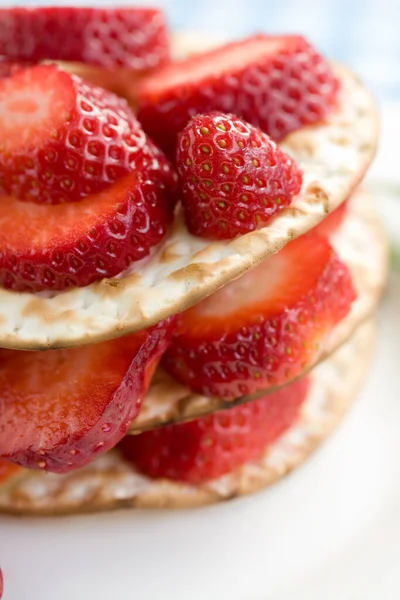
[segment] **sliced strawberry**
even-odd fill
[[[233,471],[245,463],[256,459],[297,420],[301,406],[306,398],[309,387],[309,380],[305,376],[288,386],[256,400],[183,424],[171,425],[134,436],[126,436],[119,446],[125,458],[146,475],[154,479],[163,478],[182,481],[198,486]]]
[[[236,114],[264,131],[277,141],[290,132],[308,124],[312,124],[325,118],[335,101],[339,85],[329,65],[304,38],[297,36],[274,36],[258,35],[167,66],[145,79],[140,88],[138,117],[147,132],[168,154],[173,155],[178,132],[182,130],[191,116],[216,110]]]
[[[140,71],[158,67],[169,60],[169,45],[167,29],[163,12],[155,8],[104,8],[58,7],[17,8],[8,8],[0,10],[0,54],[14,60],[29,60],[35,62],[47,59],[84,62],[109,68],[122,67]]]
[[[152,248],[159,243],[167,231],[173,214],[169,192],[160,179],[161,174],[149,171],[141,174],[134,172],[122,178],[102,192],[89,196],[77,203],[66,203],[51,206],[19,201],[11,197],[0,198],[0,286],[20,291],[61,290],[75,286],[85,286],[97,280],[114,276],[127,268],[131,263],[147,256]]]
[[[99,454],[113,447],[125,434],[129,424],[137,415],[150,378],[160,357],[167,347],[172,331],[174,319],[170,318],[147,330],[123,338],[85,347],[39,352],[0,350],[0,455],[28,468],[44,469],[56,472],[66,472],[87,464]]]
[[[312,364],[318,355],[319,346],[324,337],[347,313],[356,295],[348,269],[339,259],[327,240],[323,238],[303,236],[285,247],[282,251],[264,261],[260,265],[179,316],[176,336],[165,356],[164,364],[171,374],[194,390],[209,395],[230,399],[287,382],[301,373]]]
[[[188,228],[194,235],[214,239],[229,239],[265,226],[275,214],[290,204],[292,197],[300,191],[302,182],[302,174],[294,161],[287,155],[264,133],[257,128],[232,115],[225,115],[221,113],[194,116],[179,135],[176,158],[180,189]]]
[[[316,235],[329,238],[338,230],[342,223],[344,219],[347,212],[348,206],[348,201],[345,201],[335,210],[331,213],[324,219],[315,227],[308,232],[308,235]]]
[[[97,193],[135,168],[139,170],[154,159],[147,142],[147,138],[128,106],[126,101],[105,90],[95,87],[79,78],[52,65],[43,65],[17,71],[13,76],[0,79],[0,195],[12,195],[17,198],[42,203],[60,203],[79,200],[90,194]]]
[[[30,65],[26,63],[11,61],[6,60],[5,58],[0,56],[0,78],[8,77],[12,75],[18,71],[23,69],[29,67]]]

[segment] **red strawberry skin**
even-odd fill
[[[169,190],[160,179],[160,173],[149,172],[140,174],[134,172],[122,178],[102,192],[89,196],[77,203],[68,203],[51,206],[19,201],[11,197],[0,198],[0,285],[14,290],[36,292],[44,290],[63,290],[73,287],[82,287],[99,280],[119,274],[134,262],[149,256],[150,250],[163,239],[173,218],[173,212]]]
[[[125,67],[137,71],[148,70],[162,65],[169,60],[169,49],[168,34],[164,16],[161,10],[153,8],[99,8],[65,7],[37,7],[33,8],[9,8],[0,10],[0,54],[14,60],[28,60],[34,62],[49,59],[81,62],[111,68]]]
[[[193,389],[208,396],[216,396],[229,400],[260,390],[283,384],[298,376],[311,366],[318,355],[320,343],[336,324],[347,314],[356,295],[348,269],[339,259],[327,240],[323,238],[303,236],[289,244],[281,251],[203,301],[179,315],[175,338],[164,357],[164,365],[173,376]]]
[[[133,335],[91,346],[42,352],[1,351],[0,374],[1,389],[0,396],[0,456],[27,468],[42,469],[62,473],[75,469],[87,464],[99,454],[115,446],[125,434],[129,423],[137,416],[143,398],[157,363],[169,342],[175,318],[169,318],[150,329]]]
[[[261,129],[277,141],[296,129],[323,120],[331,110],[336,101],[339,84],[329,65],[304,38],[297,36],[276,36],[258,35],[167,66],[146,78],[140,87],[138,117],[147,132],[172,157],[174,153],[177,135],[184,127],[191,116],[216,110],[235,114]]]
[[[261,398],[187,423],[167,426],[137,435],[124,438],[120,445],[124,457],[143,473],[153,479],[163,478],[180,481],[194,485],[200,485],[233,471],[248,461],[255,460],[297,420],[301,406],[306,398],[309,387],[309,378],[301,378],[292,384]]]
[[[147,137],[125,101],[110,92],[93,86],[53,65],[43,65],[17,71],[13,76],[0,80],[0,132],[2,143],[0,147],[0,195],[12,195],[17,198],[34,202],[55,204],[79,200],[89,195],[100,191],[134,169],[140,169],[153,161],[154,156],[149,146]]]
[[[212,113],[207,115],[198,115],[190,120],[188,124],[178,137],[176,160],[181,196],[185,212],[187,226],[192,234],[211,239],[230,239],[264,226],[281,210],[290,204],[292,198],[301,190],[302,174],[295,162],[280,149],[267,135],[257,128],[232,115],[225,115],[221,113]]]

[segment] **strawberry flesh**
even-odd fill
[[[63,473],[87,464],[99,454],[113,447],[125,434],[129,424],[138,414],[142,400],[158,360],[167,347],[173,327],[174,319],[170,318],[147,330],[119,339],[85,347],[37,352],[2,350],[0,356],[0,456],[26,467]]]
[[[257,128],[232,115],[219,113],[195,116],[179,135],[176,158],[180,189],[187,225],[192,234],[213,239],[230,239],[264,226],[281,210],[290,204],[293,198],[301,189],[302,175],[295,162],[280,149],[267,135]]]
[[[152,248],[159,243],[166,233],[173,214],[169,191],[159,178],[159,174],[150,171],[141,174],[134,172],[125,176],[102,192],[89,196],[77,203],[67,203],[50,206],[16,200],[12,197],[0,197],[0,286],[21,291],[62,290],[76,286],[85,286],[97,280],[114,276],[126,269],[131,263],[147,256]]]
[[[93,86],[53,65],[41,65],[35,67],[19,70],[12,76],[0,80],[0,195],[12,195],[16,198],[35,202],[56,204],[71,201],[76,201],[100,191],[134,169],[140,169],[153,161],[153,155],[149,148],[146,136],[128,106],[126,101],[105,90]]]
[[[341,205],[332,212],[319,223],[319,224],[309,231],[307,235],[316,235],[329,238],[337,231],[343,222],[347,212],[348,208],[348,200],[341,203]]]
[[[250,393],[286,383],[309,368],[318,356],[319,347],[325,336],[347,314],[356,295],[348,269],[339,259],[328,241],[324,238],[303,236],[289,244],[279,253],[267,259],[255,268],[179,316],[176,335],[164,358],[164,365],[173,376],[196,391],[209,396],[217,396],[230,400]]]
[[[163,478],[185,482],[194,485],[200,485],[233,471],[248,461],[257,460],[298,418],[301,406],[306,398],[309,387],[309,379],[304,377],[288,386],[256,400],[183,424],[170,425],[134,436],[125,437],[119,446],[125,458],[144,474],[154,479]]]
[[[148,77],[142,82],[139,92],[138,117],[147,132],[172,157],[174,153],[177,135],[184,127],[191,116],[216,110],[235,114],[261,129],[277,141],[298,128],[323,120],[331,110],[336,101],[339,84],[329,65],[302,36],[278,36],[258,35],[166,66]]]
[[[75,61],[111,68],[126,67],[135,71],[147,70],[160,66],[169,60],[169,40],[163,11],[155,8],[108,8],[56,7],[17,8],[8,8],[0,10],[0,54],[14,60],[26,60],[37,62],[47,59]]]

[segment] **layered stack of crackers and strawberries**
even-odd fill
[[[368,371],[374,336],[374,313],[386,279],[386,237],[370,196],[361,184],[376,149],[378,133],[377,114],[371,95],[349,69],[332,63],[300,35],[259,35],[210,49],[207,35],[173,37],[160,9],[18,8],[0,12],[0,511],[16,513],[63,513],[130,506],[163,507],[195,506],[253,492],[274,482],[303,461],[336,425],[356,396]]]

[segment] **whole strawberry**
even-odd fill
[[[278,212],[291,203],[293,196],[300,192],[302,181],[302,174],[295,162],[278,147],[265,133],[235,116],[218,113],[194,116],[178,137],[176,160],[181,194],[187,225],[192,234],[211,239],[229,239],[255,230],[266,225]]]
[[[148,169],[144,171],[135,170],[97,194],[91,194],[79,202],[50,205],[19,201],[12,196],[0,203],[0,286],[20,291],[62,290],[73,287],[82,287],[99,280],[119,274],[135,262],[148,256],[152,248],[163,239],[173,218],[170,190],[167,177],[169,172]]]
[[[154,162],[154,153],[148,144],[148,139],[128,106],[126,101],[103,89],[92,85],[79,78],[52,65],[40,65],[35,67],[18,70],[0,81],[0,195],[11,195],[18,199],[41,203],[54,204],[79,200],[91,194],[99,192],[133,169],[139,169]]]

